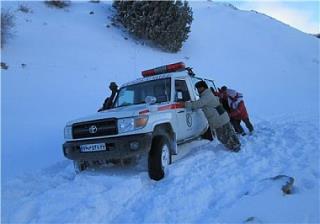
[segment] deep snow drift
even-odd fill
[[[237,10],[225,5],[207,2],[192,2],[194,17],[190,36],[180,53],[171,54],[143,45],[115,27],[110,26],[111,2],[95,4],[91,3],[73,3],[66,11],[49,8],[40,2],[24,2],[33,12],[27,14],[17,10],[20,2],[3,2],[2,7],[12,9],[16,16],[15,37],[9,40],[2,52],[2,60],[9,65],[9,70],[1,70],[2,112],[2,217],[4,222],[151,222],[159,221],[174,222],[242,222],[246,220],[257,222],[319,222],[319,39],[301,32],[264,15]],[[182,154],[171,166],[169,176],[160,182],[150,181],[146,172],[142,167],[113,167],[87,171],[76,177],[73,172],[71,162],[64,159],[62,154],[63,128],[67,121],[97,111],[108,93],[107,88],[109,81],[116,81],[120,84],[137,78],[142,70],[182,60],[199,75],[214,79],[219,87],[225,84],[242,92],[256,129],[256,134],[241,139],[244,149],[238,154],[228,153],[216,142],[199,141],[180,147]],[[295,178],[293,195],[283,196],[281,190],[284,180],[270,180],[277,175],[288,175]]]
[[[214,142],[201,141],[181,146],[179,150],[189,152],[181,156],[171,165],[169,175],[163,180],[159,182],[151,181],[145,168],[128,166],[124,167],[115,166],[96,170],[92,169],[79,175],[74,174],[73,167],[69,161],[64,161],[39,172],[25,174],[3,186],[4,190],[3,199],[5,203],[3,213],[5,222],[50,223],[63,223],[68,222],[77,223],[98,222],[135,223],[148,222],[195,222],[199,223],[216,222],[226,222],[239,223],[251,218],[255,222],[264,222],[311,223],[319,222],[319,177],[318,162],[319,154],[317,146],[319,145],[317,126],[314,119],[300,117],[293,120],[281,117],[270,121],[262,120],[256,121],[256,134],[242,139],[243,150],[237,154],[225,151],[222,146]],[[284,195],[280,188],[286,183],[286,179],[271,180],[278,175],[289,175],[295,178],[293,195]]]

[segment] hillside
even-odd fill
[[[34,11],[28,14],[16,10],[21,2],[2,2],[2,8],[11,8],[16,16],[15,34],[2,51],[2,61],[9,65],[8,70],[1,70],[2,129],[1,133],[2,145],[2,219],[6,222],[146,222],[242,222],[251,217],[257,222],[319,222],[319,98],[319,39],[296,30],[269,17],[253,12],[237,10],[227,5],[208,2],[192,2],[194,17],[190,35],[182,50],[176,54],[165,53],[136,40],[111,24],[112,9],[110,1],[97,4],[84,2],[73,3],[67,10],[49,8],[40,2],[25,2]],[[198,141],[179,147],[186,152],[171,165],[169,177],[158,183],[149,180],[146,171],[138,167],[114,168],[87,171],[79,176],[74,175],[71,162],[63,158],[61,146],[63,142],[63,128],[67,121],[85,115],[95,113],[109,93],[107,87],[111,80],[120,84],[139,77],[142,70],[182,60],[198,74],[215,80],[218,86],[226,85],[243,93],[256,130],[255,135],[242,138],[243,150],[237,155],[224,151],[217,142]],[[294,195],[284,197],[279,190],[282,183],[268,179],[279,175],[288,175],[296,178]]]

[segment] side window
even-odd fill
[[[209,80],[205,79],[206,84],[207,82],[208,87],[213,89],[214,91],[215,87],[215,86],[212,80]]]
[[[202,79],[196,78],[195,77],[190,80],[192,80],[192,84],[193,86],[194,92],[196,95],[196,100],[200,99],[199,98],[199,94],[195,86],[196,83],[200,81],[202,81]]]
[[[186,83],[185,80],[175,80],[175,95],[176,93],[175,100],[178,101],[189,101],[190,99],[190,94]]]

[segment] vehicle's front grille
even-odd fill
[[[114,135],[118,133],[117,127],[117,123],[116,119],[105,119],[103,120],[98,120],[90,121],[86,122],[76,123],[72,125],[72,130],[73,138],[76,139],[83,138],[87,138],[103,136]]]

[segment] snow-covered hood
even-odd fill
[[[110,118],[123,118],[127,117],[138,116],[140,111],[142,111],[146,109],[146,104],[138,104],[140,105],[135,105],[120,107],[107,110],[95,113],[96,114],[89,115],[85,117],[79,118],[68,122],[67,125],[71,125],[75,123],[88,121],[95,120]]]

